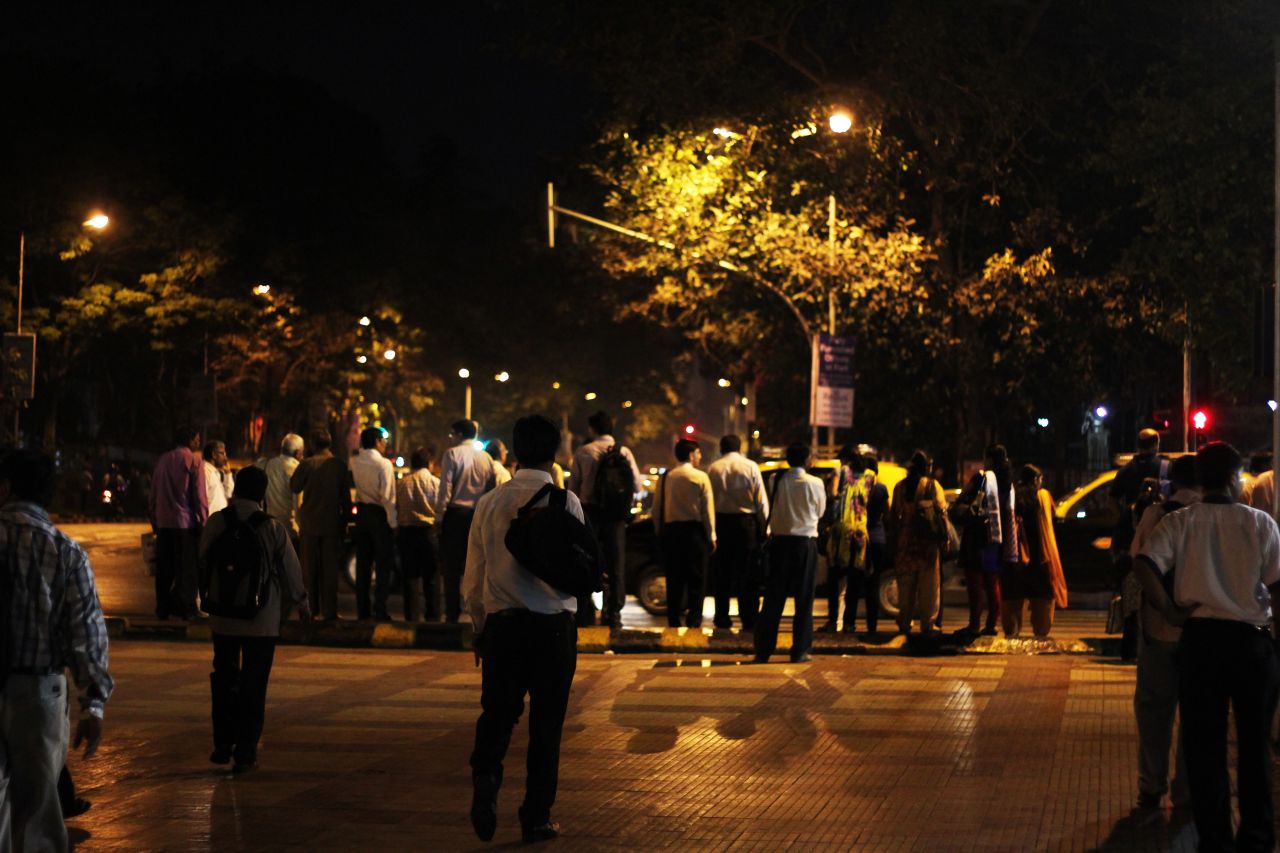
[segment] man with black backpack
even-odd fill
[[[1138,590],[1136,582],[1129,576],[1132,560],[1129,553],[1137,523],[1147,506],[1161,501],[1168,489],[1170,460],[1159,455],[1160,435],[1153,429],[1146,428],[1139,431],[1137,439],[1137,452],[1116,474],[1109,493],[1118,520],[1112,534],[1111,551],[1117,583],[1125,600],[1125,617],[1121,648],[1121,659],[1129,661],[1136,660],[1138,639],[1138,620],[1136,609]],[[1149,488],[1148,479],[1156,482],[1157,489]]]
[[[553,487],[552,464],[560,442],[559,427],[543,416],[528,416],[516,421],[512,441],[519,468],[510,482],[478,499],[469,541],[462,590],[476,634],[477,664],[483,664],[481,706],[472,756],[473,798],[470,816],[477,837],[489,841],[497,826],[497,796],[503,777],[503,761],[527,694],[529,699],[529,737],[525,799],[518,812],[525,843],[556,838],[559,828],[550,818],[556,795],[561,734],[576,666],[577,632],[573,616],[579,596],[598,588],[599,569],[578,497]]]
[[[599,410],[588,419],[591,441],[578,448],[572,459],[569,487],[582,502],[587,519],[597,538],[604,563],[606,582],[604,621],[611,628],[621,628],[620,614],[626,600],[625,567],[625,532],[635,494],[639,491],[641,477],[632,452],[613,437],[614,423],[612,417]],[[578,602],[578,625],[587,626],[595,623],[595,606],[589,597]]]
[[[202,604],[210,615],[214,652],[211,682],[214,748],[209,761],[223,765],[234,762],[233,772],[241,773],[257,767],[257,746],[263,727],[267,685],[286,607],[296,607],[301,621],[310,621],[311,613],[299,563],[286,527],[262,511],[269,478],[263,470],[251,466],[240,471],[229,506],[209,519],[201,537],[200,554]]]

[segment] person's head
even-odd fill
[[[1243,465],[1243,459],[1240,453],[1230,444],[1220,441],[1212,441],[1197,453],[1195,465],[1196,478],[1200,487],[1205,493],[1224,492],[1233,496],[1239,492],[1240,484],[1240,475]]]
[[[785,457],[789,467],[794,468],[803,468],[808,464],[811,454],[811,450],[808,445],[801,443],[793,443],[786,448]]]
[[[1249,470],[1251,474],[1256,475],[1272,470],[1273,464],[1273,454],[1269,451],[1256,453],[1252,455],[1250,461]]]
[[[233,497],[252,501],[260,504],[265,498],[268,482],[267,474],[264,470],[255,466],[250,466],[241,470],[237,475],[234,482]]]
[[[1137,438],[1137,448],[1139,453],[1150,453],[1158,451],[1160,443],[1160,435],[1156,430],[1149,428],[1145,428],[1139,431]]]
[[[486,452],[496,461],[501,464],[505,464],[507,456],[507,449],[504,443],[498,439],[491,439],[485,446]]]
[[[281,443],[281,455],[296,459],[301,458],[304,447],[304,441],[301,436],[293,433],[288,433],[283,439]]]
[[[922,450],[916,450],[912,455],[907,466],[909,474],[920,477],[924,477],[928,476],[931,465],[931,461],[928,455]]]
[[[741,448],[741,438],[735,434],[728,434],[721,438],[719,444],[719,448],[721,455],[740,452]]]
[[[308,440],[308,444],[312,454],[317,454],[329,449],[331,446],[331,437],[328,429],[318,429],[312,432]]]
[[[1005,468],[1009,466],[1009,458],[1007,450],[1003,445],[998,444],[994,444],[987,447],[984,455],[986,464],[989,469],[998,470]]]
[[[22,501],[33,503],[46,509],[52,502],[56,491],[56,468],[53,458],[38,451],[27,449],[16,449],[6,454],[0,462],[0,483],[7,492],[7,500]]]
[[[1177,458],[1170,464],[1170,479],[1175,490],[1180,489],[1195,489],[1198,483],[1196,475],[1196,456],[1185,455]]]
[[[593,437],[599,437],[607,435],[612,435],[614,430],[614,422],[612,417],[607,413],[603,411],[597,411],[588,418],[588,425]]]
[[[512,436],[514,453],[521,469],[533,469],[550,470],[561,442],[560,429],[554,422],[542,415],[528,415],[519,419],[514,426]]]
[[[208,441],[204,446],[202,454],[204,461],[208,462],[218,469],[223,468],[227,462],[227,457],[225,445],[222,441]]]
[[[382,452],[386,446],[386,441],[382,429],[378,427],[367,427],[360,433],[360,445],[362,449],[374,449]]]
[[[460,441],[464,440],[468,441],[475,440],[478,433],[478,423],[470,419],[461,419],[451,423],[451,435]]]
[[[434,455],[433,450],[424,446],[413,449],[410,458],[410,466],[412,470],[420,470],[428,467]]]
[[[691,439],[679,439],[674,446],[674,454],[677,461],[681,463],[690,462],[696,467],[700,462],[701,458],[701,452],[698,443]]]
[[[1020,469],[1019,482],[1023,485],[1030,486],[1038,490],[1042,486],[1043,480],[1043,476],[1042,472],[1037,466],[1030,464],[1026,464]]]
[[[183,447],[194,451],[198,449],[200,445],[200,434],[199,430],[193,427],[184,425],[175,430],[173,442],[173,448]]]

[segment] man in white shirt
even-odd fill
[[[231,491],[227,487],[222,475],[227,463],[227,456],[224,443],[220,441],[210,441],[205,444],[202,454],[205,485],[209,516],[227,507]]]
[[[1271,628],[1274,614],[1271,603],[1280,591],[1280,530],[1268,514],[1236,502],[1241,489],[1242,457],[1231,445],[1214,441],[1196,455],[1196,473],[1202,495],[1200,502],[1166,516],[1150,533],[1136,564],[1144,595],[1161,607],[1171,624],[1184,624],[1178,654],[1182,734],[1200,850],[1274,850],[1275,841],[1270,732],[1280,679]],[[1227,741],[1228,705],[1236,720],[1240,829],[1233,839]],[[1172,602],[1158,577],[1174,573]]]
[[[410,460],[411,473],[403,477],[396,485],[396,503],[398,516],[397,541],[401,567],[406,621],[415,622],[423,616],[421,606],[425,590],[427,618],[433,621],[439,617],[433,593],[437,567],[435,533],[435,516],[433,507],[441,481],[428,469],[435,450],[420,446],[412,452]]]
[[[715,628],[731,628],[730,597],[736,595],[743,629],[750,632],[754,628],[758,598],[753,587],[757,581],[750,576],[750,570],[768,512],[768,503],[759,466],[741,454],[741,438],[736,435],[725,435],[720,442],[721,457],[709,466],[707,473],[711,482],[716,514],[717,548],[711,565],[715,596]]]
[[[472,825],[480,839],[489,841],[497,828],[497,794],[503,778],[503,761],[527,694],[529,699],[529,739],[525,798],[519,812],[524,843],[556,838],[559,828],[550,817],[556,795],[561,735],[576,666],[575,598],[558,592],[519,564],[504,543],[508,531],[520,508],[552,481],[552,463],[560,442],[559,427],[542,416],[521,417],[513,429],[513,446],[520,468],[508,484],[478,499],[468,549],[463,591],[476,634],[478,663],[482,658],[482,712],[476,726],[475,747],[470,760],[473,773]],[[566,495],[566,510],[581,520],[584,515],[577,497]]]
[[[1144,597],[1139,606],[1139,637],[1134,707],[1139,739],[1138,808],[1159,809],[1163,796],[1168,790],[1176,807],[1186,807],[1190,802],[1184,754],[1180,740],[1176,745],[1175,775],[1170,786],[1169,762],[1178,702],[1179,686],[1176,655],[1182,629],[1168,623],[1159,609]],[[1195,478],[1195,456],[1180,456],[1170,464],[1171,499],[1147,507],[1138,523],[1129,554],[1136,560],[1144,548],[1151,533],[1165,516],[1200,501]]]
[[[374,594],[373,616],[380,621],[390,621],[387,604],[394,563],[394,549],[393,532],[397,524],[394,467],[383,455],[386,449],[386,439],[380,427],[368,427],[360,433],[360,452],[352,456],[349,463],[355,490],[355,539],[357,563],[357,607],[359,619],[370,619],[370,588],[372,584],[373,566],[377,566],[378,580]]]
[[[268,476],[268,486],[265,503],[266,513],[286,526],[296,550],[298,546],[299,529],[296,516],[298,505],[298,499],[291,489],[290,481],[302,458],[304,449],[304,439],[296,434],[291,433],[286,435],[282,441],[280,454],[268,460],[261,466]]]
[[[757,621],[754,634],[755,662],[766,663],[776,648],[778,631],[787,596],[794,597],[793,636],[790,657],[793,662],[809,661],[813,631],[812,610],[814,595],[817,552],[818,522],[826,509],[827,493],[821,480],[807,473],[804,468],[811,456],[810,447],[796,443],[787,448],[786,457],[789,468],[776,474],[778,479],[769,527],[770,537],[767,544],[770,562],[763,606]]]
[[[662,475],[654,499],[652,515],[661,544],[660,548],[666,580],[668,623],[670,627],[700,627],[702,622],[709,559],[716,546],[715,505],[709,476],[697,468],[703,455],[696,441],[683,439],[676,443],[674,453],[679,464]]]
[[[500,486],[511,480],[512,475],[507,466],[508,452],[504,443],[499,439],[494,438],[488,441],[485,448],[486,453],[490,456],[494,463],[495,487]]]
[[[477,502],[486,493],[496,487],[495,463],[488,454],[474,446],[479,427],[475,421],[463,419],[452,423],[450,436],[455,444],[444,452],[441,462],[440,485],[433,508],[441,526],[439,539],[443,568],[446,622],[457,623],[461,612],[460,584],[466,564],[469,533]]]
[[[605,411],[598,411],[587,419],[591,440],[577,449],[572,457],[569,487],[582,501],[587,518],[596,537],[603,561],[605,579],[604,624],[616,629],[621,627],[621,613],[626,597],[625,566],[625,533],[635,495],[639,490],[641,479],[632,451],[618,443],[614,436],[614,421]],[[579,601],[577,618],[580,626],[595,625],[595,608],[590,596]]]

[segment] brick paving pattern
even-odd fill
[[[742,658],[582,655],[566,728],[556,817],[565,828],[555,850],[1191,850],[1195,834],[1186,816],[1171,811],[1130,814],[1136,795],[1132,668],[1081,656],[821,657],[809,664],[744,665]],[[487,846],[473,838],[467,816],[470,788],[467,762],[478,705],[479,676],[468,653],[282,647],[278,650],[258,771],[238,778],[209,763],[208,648],[195,643],[121,642],[111,648],[118,691],[108,707],[106,738],[100,757],[71,767],[94,809],[71,824],[78,849],[214,850],[303,848],[313,850],[502,850],[520,841],[515,812],[523,792],[524,727],[517,727],[500,802],[499,835]]]

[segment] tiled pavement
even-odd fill
[[[1131,710],[1133,668],[1079,656],[823,657],[807,664],[744,665],[742,659],[582,655],[567,723],[557,815],[566,833],[551,850],[1189,850],[1194,830],[1168,812],[1133,817],[1135,733]],[[469,774],[467,760],[478,703],[479,676],[468,653],[280,648],[273,674],[260,770],[239,779],[208,763],[208,648],[197,644],[122,641],[111,648],[118,689],[108,708],[106,737],[100,757],[71,767],[94,809],[72,824],[79,849],[215,850],[300,848],[318,850],[503,850],[519,842],[515,813],[523,787],[524,727],[517,728],[500,805],[500,833],[490,846],[475,841],[468,822]]]

